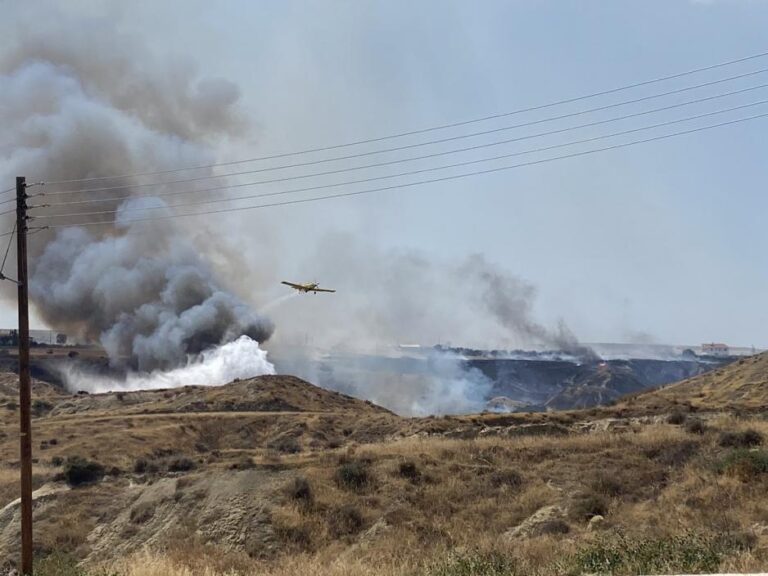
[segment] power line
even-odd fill
[[[0,266],[0,280],[7,280],[18,285],[18,282],[12,278],[5,276],[4,271],[5,267],[16,228],[16,224],[15,222],[10,235],[4,256],[2,262]]]
[[[417,148],[501,132],[569,118],[659,98],[725,82],[736,79],[768,72],[767,68],[745,74],[666,92],[561,115],[472,133],[384,149],[291,164],[249,170],[225,174],[209,175],[170,181],[124,185],[49,192],[37,194],[47,196],[122,190],[127,187],[134,188],[152,187],[186,183],[286,169],[309,166]],[[651,111],[655,112],[737,94],[766,87],[765,83],[758,86],[694,100],[686,103],[664,107]],[[629,115],[617,119],[622,119],[650,112]],[[288,177],[284,179],[294,179],[298,177]]]
[[[354,191],[318,197],[290,200],[272,203],[183,214],[176,214],[134,219],[123,220],[118,224],[126,224],[142,222],[165,220],[184,217],[221,214],[263,208],[297,204],[320,201],[336,198],[356,196],[426,184],[462,179],[473,176],[499,172],[524,167],[542,164],[565,159],[579,157],[593,154],[666,139],[744,122],[756,119],[768,117],[768,113],[764,113],[747,117],[673,133],[596,149],[584,151],[512,165],[493,168],[455,175],[358,191]],[[115,222],[95,221],[77,223],[50,225],[52,229],[76,226],[88,226],[111,225]]]
[[[249,186],[276,183],[329,175],[393,165],[492,147],[535,138],[552,135],[641,116],[725,97],[758,89],[768,87],[768,83],[745,89],[645,111],[565,128],[461,148],[417,156],[359,166],[342,168],[333,170],[260,181],[192,190],[187,190],[140,194],[53,203],[46,206],[58,206],[80,204],[88,204],[102,202],[113,202],[125,199],[145,196],[160,197],[199,193]],[[678,120],[672,123],[684,121],[740,109],[741,106]]]
[[[559,144],[485,158],[387,175],[372,177],[356,180],[281,191],[229,198],[218,198],[210,200],[149,207],[122,208],[121,211],[152,210],[210,204],[228,201],[234,201],[290,194],[344,186],[419,174],[460,167],[562,148],[653,129],[663,127],[752,107],[768,103],[768,99],[752,103],[675,120],[667,121],[648,126],[641,127]],[[119,210],[107,210],[75,213],[51,214],[45,214],[33,217],[36,219],[114,214]],[[222,190],[259,184],[260,183],[245,183],[217,188]],[[195,190],[191,191],[180,191],[176,194],[195,192],[202,192],[206,190]],[[52,204],[50,207],[64,205],[69,203]]]
[[[155,171],[138,172],[126,174],[50,181],[51,184],[100,181],[112,179],[168,174],[177,172],[235,165],[250,162],[275,159],[317,152],[327,151],[364,144],[379,142],[402,137],[427,133],[439,130],[457,127],[539,110],[602,96],[683,77],[768,56],[768,51],[748,56],[682,72],[575,97],[463,121],[455,122],[421,129],[402,132],[379,137],[365,139],[344,143],[234,161]]]

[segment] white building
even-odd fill
[[[703,354],[707,355],[718,356],[728,356],[730,351],[728,346],[723,343],[716,343],[708,343],[702,344],[701,348]]]

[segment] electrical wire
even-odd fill
[[[127,187],[134,188],[152,187],[186,183],[236,176],[309,166],[382,154],[417,148],[501,132],[569,118],[659,98],[692,90],[731,80],[768,72],[768,68],[737,76],[626,101],[537,120],[429,141],[398,146],[390,148],[303,162],[223,174],[210,175],[167,181],[103,187],[45,192],[37,194],[46,196],[121,190]],[[684,103],[659,108],[650,112],[628,115],[614,120],[627,118],[648,113],[660,111],[720,98],[766,87],[767,84],[757,86],[698,99]]]
[[[15,222],[10,236],[8,243],[2,262],[0,266],[0,279],[5,279],[4,272],[5,265],[8,257],[14,234],[16,230],[16,224]]]
[[[121,211],[153,210],[211,204],[227,201],[233,201],[291,194],[363,183],[431,172],[498,160],[592,142],[605,139],[672,125],[765,104],[768,104],[768,100],[760,101],[731,108],[656,124],[559,144],[485,158],[411,171],[356,180],[267,193],[236,197],[220,198],[209,200],[148,207],[132,207],[122,208]],[[60,217],[91,216],[95,215],[116,214],[118,210],[82,212],[55,214],[44,214],[32,217],[36,219],[44,219]],[[260,182],[254,183],[243,183],[226,187],[219,187],[220,190],[254,185]],[[199,191],[180,191],[176,193],[203,192]],[[58,206],[63,204],[53,204],[48,207]],[[40,208],[34,206],[30,208]]]
[[[499,172],[524,167],[543,164],[559,160],[579,157],[680,136],[768,117],[768,113],[755,115],[691,129],[629,142],[617,144],[606,147],[521,163],[431,179],[399,184],[383,187],[342,193],[317,197],[290,200],[266,204],[230,208],[183,214],[175,214],[152,217],[122,220],[117,224],[121,225],[133,223],[164,220],[183,217],[211,215],[263,208],[290,205],[320,201],[337,198],[357,196],[378,192],[411,187],[426,184],[456,180],[474,176]],[[49,225],[50,229],[78,226],[114,225],[112,221],[92,221],[70,224]]]
[[[415,130],[407,131],[374,138],[371,138],[344,143],[241,160],[165,170],[141,172],[117,175],[50,181],[49,184],[55,184],[100,181],[114,179],[175,173],[190,170],[206,169],[257,161],[274,159],[311,153],[326,151],[359,145],[378,142],[476,123],[544,109],[585,100],[679,78],[744,62],[768,56],[768,51],[748,56],[669,75],[580,96],[472,119]]]
[[[88,204],[102,202],[112,202],[125,199],[144,196],[161,197],[207,192],[241,187],[284,182],[320,176],[324,176],[372,168],[382,167],[481,149],[542,137],[609,123],[659,112],[762,88],[768,87],[768,83],[741,90],[659,108],[555,130],[461,148],[412,157],[352,167],[343,168],[327,171],[260,181],[190,190],[173,191],[143,194],[135,194],[112,197],[52,203],[46,206],[58,206],[80,204]],[[690,120],[740,109],[741,106],[678,120],[672,123]],[[748,106],[757,105],[766,101],[762,101]],[[34,196],[45,196],[45,192]],[[503,154],[502,158],[509,156]],[[36,208],[43,206],[32,206]],[[654,125],[650,127],[659,127]]]

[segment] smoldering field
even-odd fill
[[[50,226],[31,237],[31,298],[38,317],[51,328],[103,346],[118,377],[110,379],[70,365],[63,372],[69,388],[91,390],[152,388],[194,384],[224,384],[233,379],[275,372],[261,347],[265,345],[286,359],[280,370],[301,372],[307,358],[295,355],[302,342],[323,350],[370,351],[410,342],[471,344],[494,342],[503,347],[538,346],[568,351],[580,357],[593,357],[563,323],[552,329],[535,320],[535,286],[502,270],[481,255],[458,256],[452,261],[438,261],[416,251],[390,251],[378,247],[374,239],[353,237],[342,231],[325,234],[303,250],[304,263],[290,262],[280,255],[297,253],[297,243],[260,210],[228,218],[168,218],[196,211],[174,207],[184,200],[217,198],[227,207],[226,192],[193,191],[243,182],[207,166],[222,160],[221,150],[249,151],[250,132],[235,83],[199,74],[192,62],[159,60],[136,40],[113,30],[87,31],[88,42],[73,31],[48,27],[19,36],[0,61],[0,88],[4,95],[0,118],[5,128],[0,136],[1,179],[10,183],[17,173],[48,184],[30,191],[32,204],[48,203],[52,206],[34,210],[38,226]],[[356,394],[399,409],[405,413],[463,412],[482,409],[489,389],[488,379],[453,356],[435,357],[431,371],[415,382],[359,385]],[[331,297],[288,298],[272,289],[280,279],[297,273],[332,285],[340,291]],[[192,171],[163,173],[184,166],[204,166]],[[203,183],[170,181],[203,178]],[[10,214],[3,223],[10,229]]]

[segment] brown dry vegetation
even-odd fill
[[[252,411],[170,411],[189,404],[181,392],[157,393],[144,409],[136,398],[64,398],[81,407],[61,406],[34,421],[38,484],[61,490],[40,498],[35,510],[38,554],[63,575],[85,574],[62,566],[81,558],[90,574],[205,576],[248,574],[337,576],[354,574],[450,576],[520,574],[581,574],[613,561],[610,572],[618,574],[764,569],[768,564],[768,448],[754,438],[768,438],[768,423],[758,416],[707,415],[702,426],[688,426],[691,417],[611,420],[612,427],[591,421],[601,412],[477,416],[407,420],[359,402],[340,398],[325,406],[313,387],[304,398],[299,386],[290,390],[292,405],[306,410]],[[0,441],[0,550],[15,554],[14,510],[2,512],[16,491],[14,412],[0,415],[5,435]],[[99,483],[71,489],[54,479],[65,457],[92,458],[107,467],[108,475]],[[227,388],[216,389],[207,407],[243,397],[242,385],[230,397]],[[251,391],[254,397],[278,392],[270,381],[266,389]]]
[[[640,411],[652,413],[677,408],[685,410],[689,409],[743,411],[763,411],[768,403],[768,352],[743,358],[733,363],[695,377],[648,392],[632,395],[618,405],[634,412]]]

